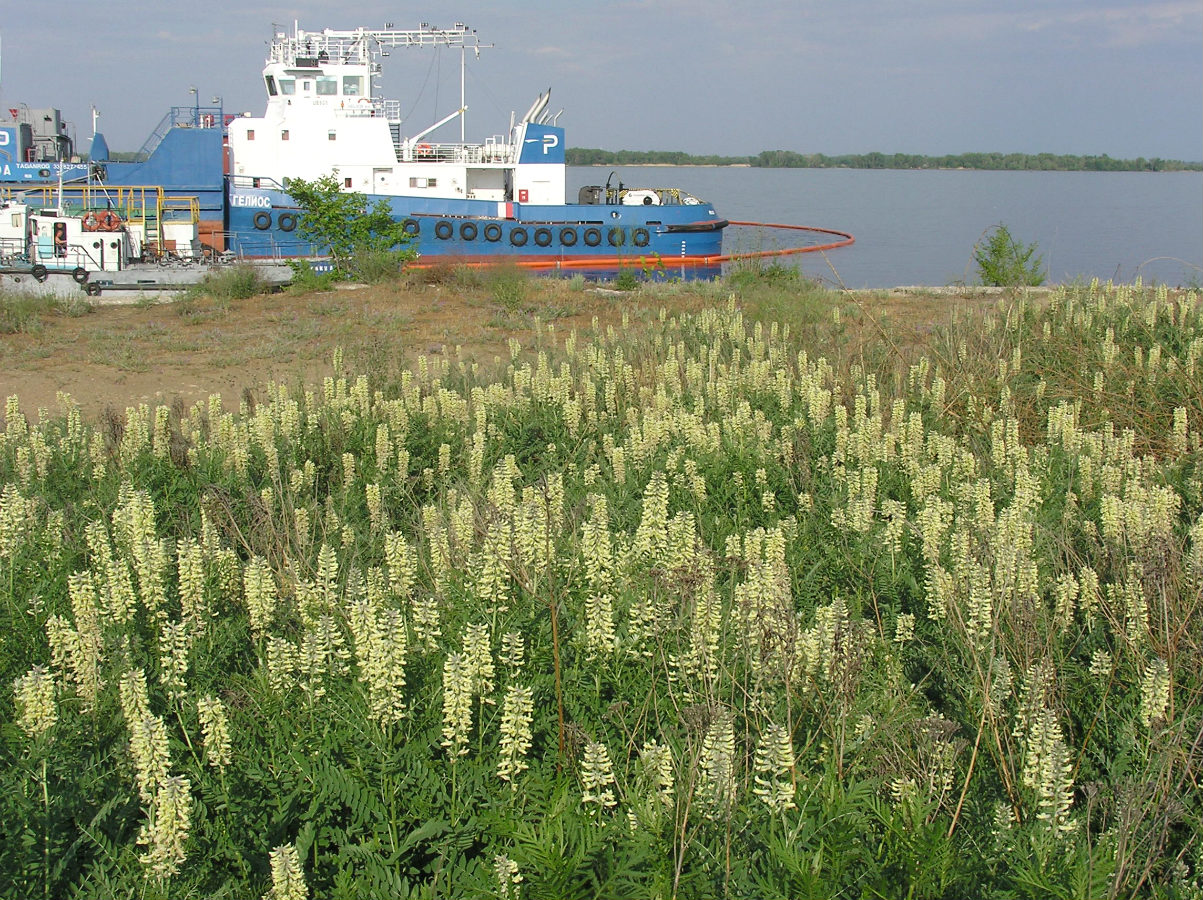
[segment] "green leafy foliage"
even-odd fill
[[[1036,254],[1037,244],[1024,245],[1015,239],[1005,225],[1000,223],[989,230],[981,241],[974,247],[974,258],[981,283],[988,286],[1016,287],[1037,286],[1044,283],[1046,276],[1042,257]]]
[[[406,262],[416,258],[416,252],[406,247],[412,239],[394,217],[386,201],[380,200],[369,206],[365,195],[344,190],[335,172],[312,180],[293,178],[288,181],[287,190],[302,212],[297,228],[300,236],[318,246],[328,248],[336,268],[349,276],[359,276],[375,280],[398,273]]]
[[[266,281],[255,267],[249,264],[241,264],[218,269],[206,273],[202,280],[189,286],[184,293],[184,301],[201,297],[211,297],[220,301],[241,300],[267,292],[269,287]]]

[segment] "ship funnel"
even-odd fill
[[[524,123],[528,122],[539,123],[540,117],[546,108],[550,100],[551,88],[545,93],[540,93],[521,121]]]

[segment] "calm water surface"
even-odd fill
[[[1038,244],[1052,283],[1094,278],[1132,281],[1136,276],[1173,285],[1203,280],[1203,173],[1134,173],[927,171],[681,167],[573,167],[568,170],[568,197],[574,200],[580,185],[604,183],[612,170],[629,186],[680,187],[713,203],[720,215],[728,219],[820,226],[852,232],[857,243],[826,254],[844,284],[855,288],[976,282],[973,247],[990,226],[1004,222],[1020,241]],[[724,248],[769,249],[790,244],[786,233],[749,233],[747,229],[730,229]],[[836,277],[819,253],[790,257],[807,273],[833,282]]]

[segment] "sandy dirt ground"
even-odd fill
[[[554,323],[560,335],[576,329],[583,339],[591,332],[595,318],[601,328],[620,321],[624,310],[633,317],[688,311],[724,301],[720,289],[644,289],[630,293],[553,282],[513,288],[502,303],[486,288],[463,289],[453,284],[355,286],[304,295],[282,293],[232,301],[201,299],[166,302],[101,303],[78,315],[49,311],[15,333],[0,334],[0,398],[16,394],[28,415],[43,407],[57,413],[59,392],[67,392],[90,419],[137,404],[190,404],[219,392],[228,405],[263,390],[269,382],[314,385],[331,372],[335,348],[342,348],[345,370],[361,372],[412,367],[419,355],[455,354],[486,366],[509,355],[508,342],[516,338],[528,349],[534,346],[535,318]],[[900,291],[868,295],[857,303],[923,331],[959,303],[989,304],[991,296],[957,296],[925,291]]]
[[[314,385],[331,372],[335,350],[342,348],[345,370],[360,372],[412,367],[419,355],[456,354],[486,366],[509,354],[508,343],[514,337],[526,347],[533,345],[536,316],[566,334],[574,328],[583,334],[591,329],[594,317],[603,325],[620,320],[622,307],[637,314],[652,314],[664,305],[677,310],[702,307],[705,298],[686,295],[643,296],[590,289],[571,291],[566,286],[524,288],[530,296],[520,303],[500,304],[479,291],[461,291],[445,285],[347,287],[338,290],[302,295],[283,293],[222,302],[207,299],[150,303],[99,304],[81,315],[47,312],[16,333],[0,334],[0,398],[16,394],[27,414],[44,407],[56,413],[58,392],[67,392],[90,418],[138,404],[190,404],[218,392],[228,404],[271,383]]]

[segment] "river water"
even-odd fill
[[[989,227],[1003,222],[1020,242],[1037,244],[1052,283],[1095,278],[1127,282],[1137,278],[1175,285],[1203,281],[1203,172],[1143,173],[944,171],[629,166],[612,168],[574,167],[568,169],[568,197],[575,200],[579,186],[605,182],[611,171],[628,186],[679,187],[713,203],[720,216],[728,219],[834,228],[854,234],[857,243],[822,255],[814,253],[785,257],[809,275],[855,288],[976,283],[973,247]],[[725,234],[724,249],[772,249],[795,244],[789,232],[763,232],[734,227]]]

